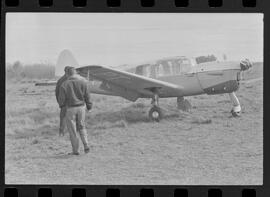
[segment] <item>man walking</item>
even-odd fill
[[[64,69],[65,73],[57,82],[55,91],[56,99],[59,105],[59,91],[62,84],[68,79],[69,71],[70,67],[68,66],[67,65]],[[62,136],[64,135],[64,130],[66,126],[65,123],[66,107],[67,106],[62,106],[60,109],[60,122],[59,135]]]
[[[85,153],[89,153],[89,148],[87,136],[87,132],[85,126],[85,107],[89,111],[92,107],[92,103],[90,99],[90,95],[89,86],[87,85],[87,81],[80,76],[77,75],[75,68],[69,68],[69,76],[68,80],[64,82],[60,88],[59,95],[59,107],[66,106],[67,110],[66,111],[66,122],[69,133],[73,152],[69,154],[79,155],[79,141],[77,133],[78,132],[80,136],[82,142],[84,146]]]

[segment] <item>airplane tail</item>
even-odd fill
[[[77,61],[74,57],[70,50],[64,49],[66,50],[64,50],[59,54],[56,65],[55,70],[55,76],[60,76],[64,75],[64,69],[67,65],[68,66],[78,67],[79,65]]]

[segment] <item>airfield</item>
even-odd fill
[[[242,109],[242,116],[234,119],[230,112],[232,105],[228,95],[200,95],[187,98],[193,106],[191,112],[184,112],[177,109],[176,104],[176,98],[160,99],[160,105],[164,110],[164,119],[160,122],[151,122],[148,118],[148,111],[150,107],[150,99],[140,99],[133,103],[119,97],[97,95],[91,94],[94,105],[92,111],[87,114],[86,121],[89,141],[91,146],[90,153],[84,154],[80,140],[81,156],[66,155],[71,151],[71,146],[68,133],[63,137],[59,137],[58,133],[59,121],[59,109],[55,99],[54,86],[34,86],[35,80],[23,80],[19,82],[6,81],[6,119],[5,142],[5,184],[104,184],[108,185],[121,184],[131,184],[204,185],[257,185],[263,183],[263,80],[258,80],[263,78],[263,64],[255,64],[251,70],[244,73],[244,78],[251,83],[242,83],[237,93]]]

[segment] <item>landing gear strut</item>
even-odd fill
[[[178,109],[185,111],[187,111],[187,112],[191,110],[192,106],[188,100],[184,99],[184,97],[177,97],[177,105]]]
[[[149,117],[151,120],[159,122],[163,117],[162,111],[160,107],[159,106],[159,99],[158,94],[154,94],[154,96],[153,96],[151,104],[152,104],[152,107],[149,112]]]
[[[231,92],[233,93],[229,93],[230,98],[232,103],[233,103],[233,107],[231,111],[233,117],[239,117],[241,113],[241,108],[240,103],[238,99],[235,94],[235,92]]]

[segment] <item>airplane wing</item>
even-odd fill
[[[89,80],[93,78],[97,80],[102,81],[100,88],[104,89],[104,90],[113,92],[120,96],[121,96],[129,100],[134,101],[140,97],[152,97],[152,96],[156,90],[160,97],[173,95],[177,94],[181,94],[183,88],[177,85],[159,80],[150,78],[143,76],[123,71],[118,70],[111,68],[100,66],[87,66],[81,67],[76,69],[79,74],[89,79]]]

